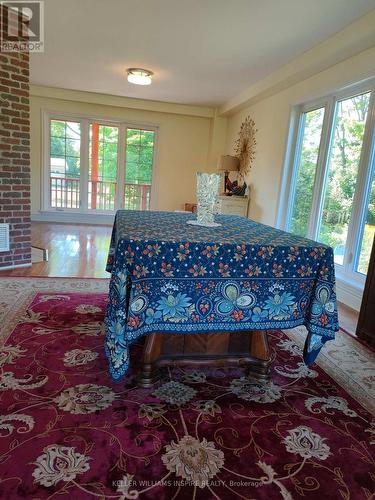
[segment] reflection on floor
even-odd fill
[[[34,264],[29,268],[21,268],[17,270],[0,272],[0,275],[21,276],[84,277],[108,278],[109,274],[105,270],[105,265],[108,252],[111,233],[111,227],[79,224],[66,224],[54,223],[32,222],[32,245],[43,248],[47,248],[49,256],[48,262],[39,262]]]
[[[49,261],[35,263],[29,268],[22,268],[17,270],[0,272],[0,276],[31,276],[108,278],[109,274],[105,271],[105,267],[111,234],[111,227],[91,225],[32,222],[32,245],[48,249]],[[350,333],[355,333],[359,313],[340,303],[339,305],[340,326]]]

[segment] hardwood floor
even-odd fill
[[[0,272],[0,276],[31,276],[108,278],[109,274],[104,270],[109,247],[112,227],[108,226],[102,226],[78,224],[68,224],[32,222],[32,244],[38,247],[47,248],[49,253],[49,262],[34,263],[32,267]],[[355,334],[358,317],[358,312],[339,302],[339,314],[340,326],[350,333]]]
[[[105,270],[112,228],[108,226],[102,226],[78,224],[67,224],[55,223],[33,222],[31,230],[32,245],[48,249],[49,257],[48,262],[39,262],[32,265],[32,267],[0,272],[0,276],[29,276],[109,278],[109,274]]]

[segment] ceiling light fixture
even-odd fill
[[[153,82],[152,81],[153,72],[150,71],[145,69],[139,68],[130,68],[128,69],[127,70],[127,78],[128,82],[139,85],[149,85]]]

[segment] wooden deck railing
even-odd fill
[[[51,207],[56,208],[72,208],[76,209],[80,208],[80,180],[75,178],[61,177],[50,177],[50,193]],[[89,181],[88,186],[88,205],[90,209],[107,210],[114,210],[116,206],[115,200],[117,183],[114,181],[105,181],[100,180],[96,181]],[[151,185],[147,184],[140,184],[126,183],[124,191],[124,208],[132,210],[149,210],[150,206],[150,201]]]
[[[50,199],[51,207],[56,208],[80,208],[80,180],[75,178],[70,178],[54,177],[50,176]]]
[[[150,201],[151,185],[141,184],[125,184],[124,199],[124,208],[131,210],[150,210]]]
[[[115,210],[115,201],[116,187],[117,183],[114,181],[101,181],[89,181],[88,186],[88,205],[90,209],[109,210]]]

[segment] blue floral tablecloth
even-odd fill
[[[186,333],[278,329],[285,329],[304,324],[308,331],[304,354],[305,364],[312,364],[326,340],[334,339],[338,326],[335,285],[333,250],[325,245],[284,232],[239,216],[219,215],[214,219],[222,225],[214,228],[187,225],[187,221],[196,218],[192,213],[117,211],[106,270],[111,273],[108,308],[106,314],[106,334],[105,349],[112,378],[118,381],[129,367],[129,346],[141,336],[154,332],[169,332]]]

